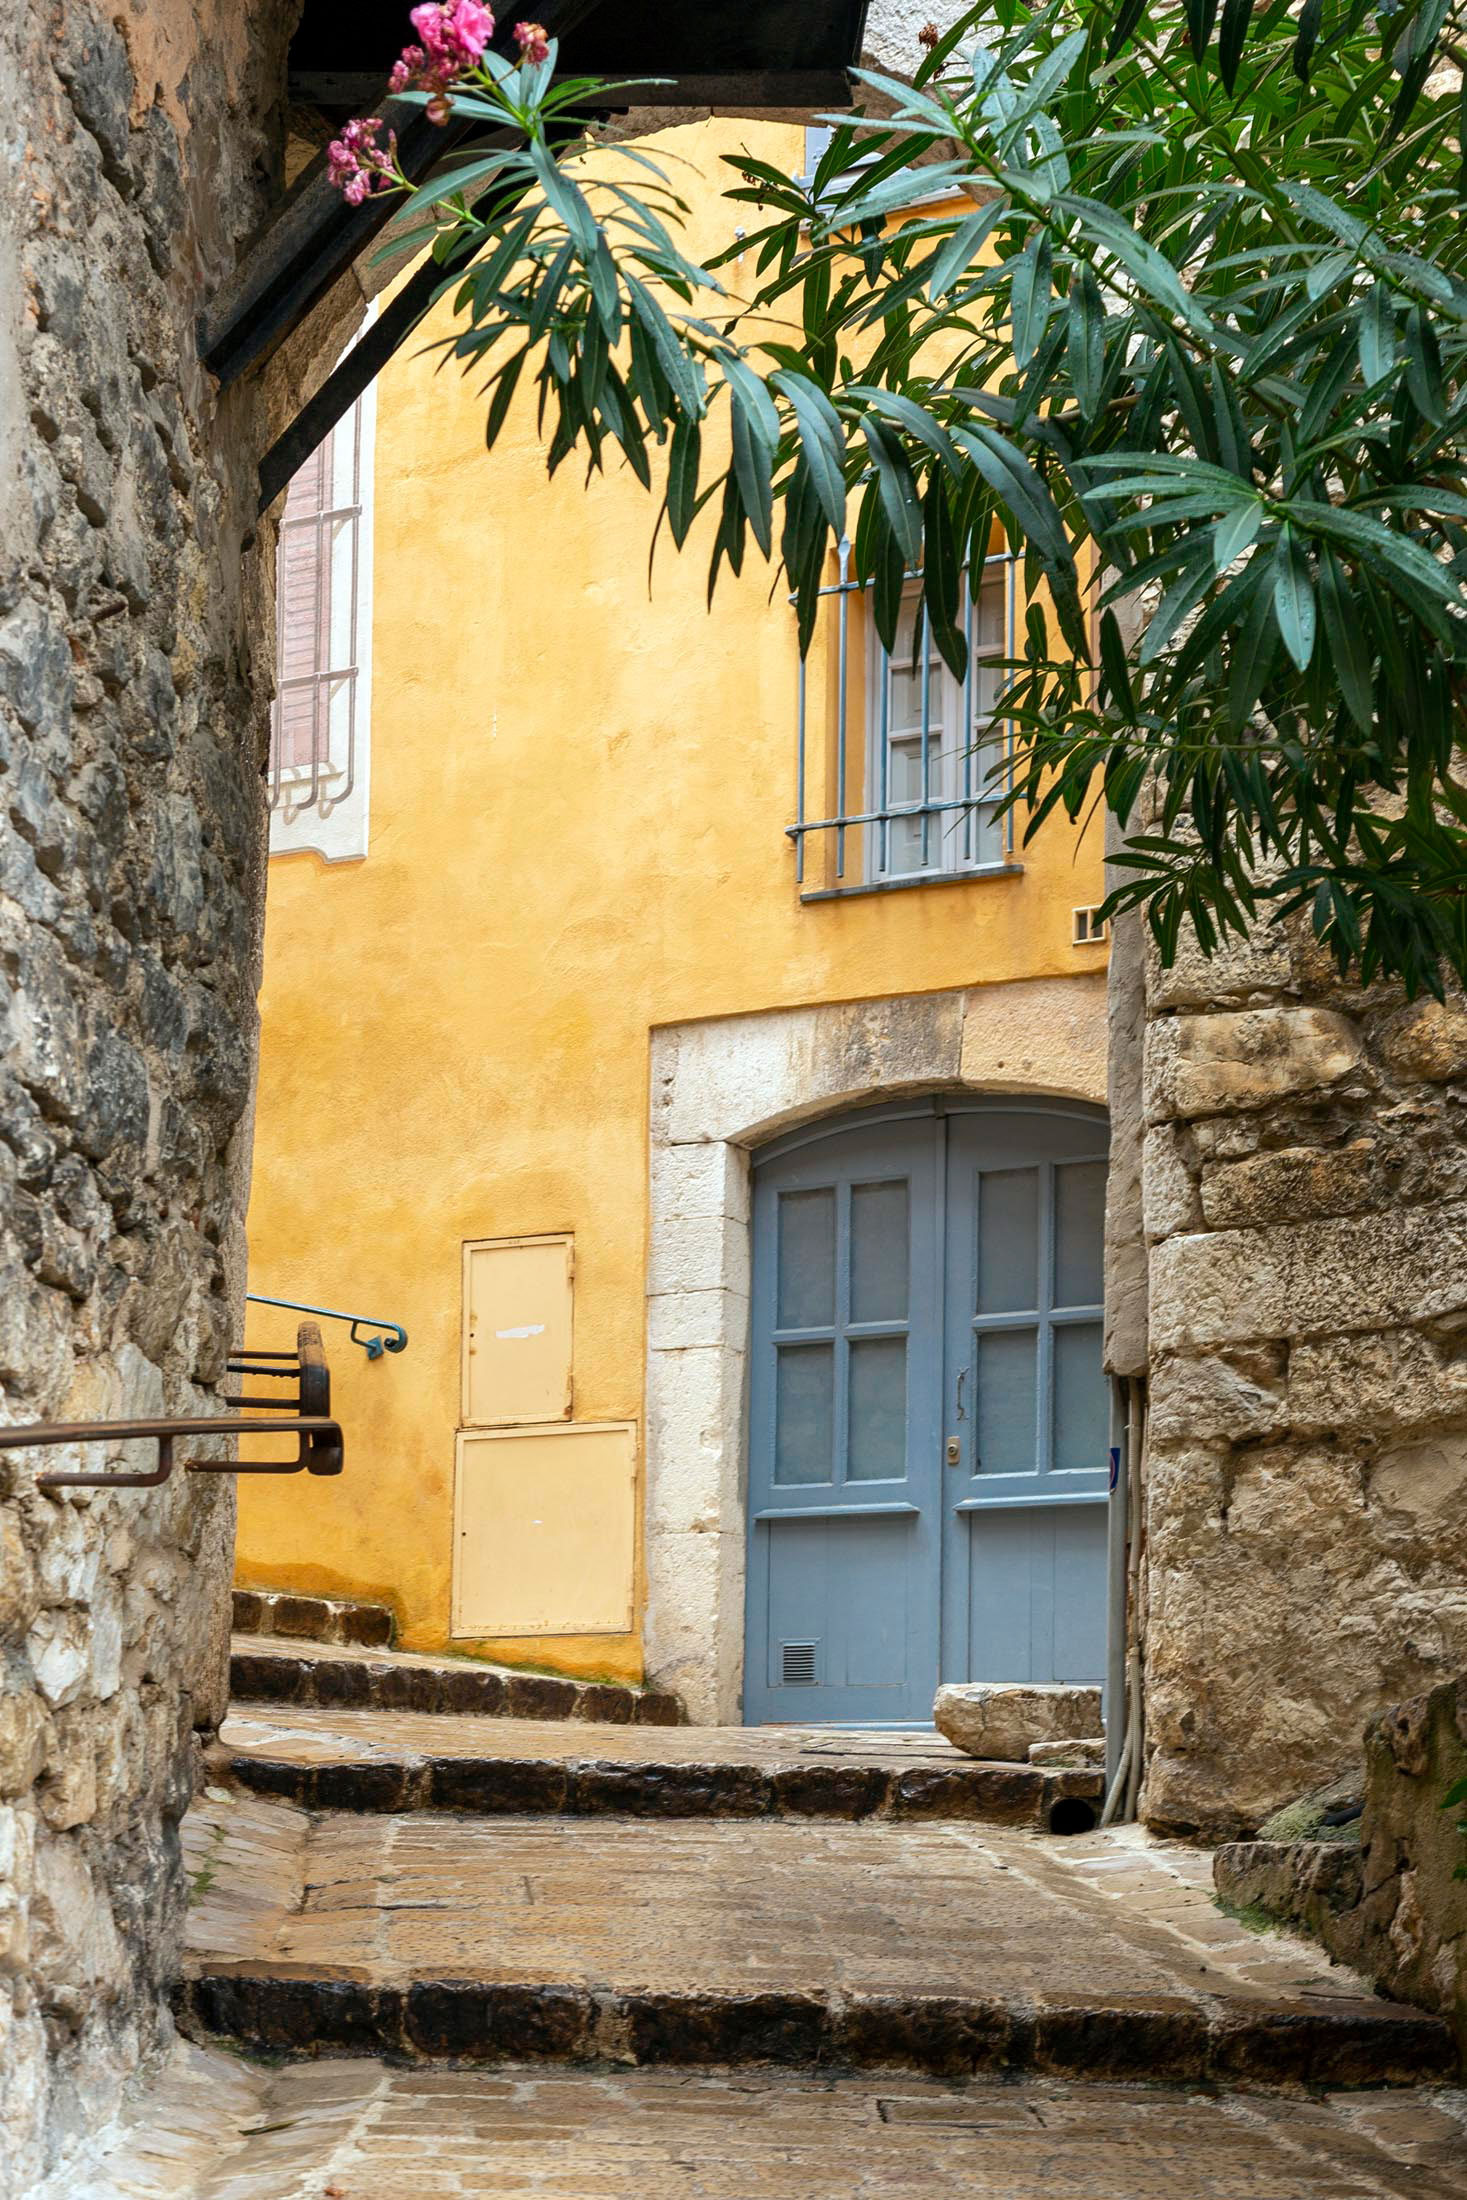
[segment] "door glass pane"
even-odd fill
[[[983,1473],[1035,1472],[1037,1466],[1035,1409],[1037,1334],[1033,1329],[978,1334],[976,1338],[976,1471]]]
[[[830,1325],[834,1319],[835,1249],[835,1192],[831,1188],[782,1194],[779,1204],[778,1255],[778,1327],[783,1328],[810,1328]]]
[[[1026,1169],[981,1172],[979,1179],[978,1312],[982,1314],[1038,1308],[1038,1170]]]
[[[905,1320],[908,1308],[908,1187],[905,1181],[853,1186],[851,1193],[850,1226],[850,1318],[853,1322]]]
[[[1053,1329],[1054,1393],[1053,1466],[1058,1471],[1098,1470],[1108,1465],[1108,1403],[1102,1363],[1102,1329],[1100,1323],[1057,1326]]]
[[[1066,1307],[1099,1305],[1103,1294],[1102,1271],[1106,1167],[1102,1160],[1057,1166],[1055,1173],[1055,1198],[1056,1232],[1054,1304]]]
[[[833,1345],[827,1344],[782,1347],[777,1351],[775,1462],[775,1483],[787,1485],[832,1482],[833,1450]]]
[[[849,1426],[847,1479],[851,1481],[902,1478],[906,1470],[906,1339],[901,1337],[854,1340],[849,1347]]]

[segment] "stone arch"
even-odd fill
[[[861,1103],[943,1091],[1052,1097],[1104,1104],[1106,1096],[1105,979],[1099,975],[1013,982],[931,994],[798,1007],[662,1027],[652,1033],[645,1474],[645,1643],[649,1679],[680,1692],[695,1722],[734,1723],[739,1717],[744,1626],[744,1401],[750,1282],[749,1213],[751,1153],[771,1137]]]

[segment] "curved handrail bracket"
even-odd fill
[[[385,1353],[399,1353],[407,1348],[408,1338],[405,1328],[392,1321],[350,1313],[304,1302],[291,1301],[254,1292],[246,1292],[246,1299],[251,1303],[310,1314],[348,1323],[350,1340],[364,1349],[369,1360],[379,1359]],[[363,1329],[379,1334],[358,1334]],[[253,1354],[258,1358],[272,1356],[267,1354]]]

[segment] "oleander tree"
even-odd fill
[[[448,348],[483,382],[491,446],[520,388],[535,388],[552,470],[572,454],[632,468],[679,546],[710,506],[711,583],[754,551],[783,565],[807,646],[831,546],[845,537],[884,641],[894,640],[904,576],[918,571],[934,643],[963,672],[962,592],[1001,530],[1025,561],[1029,613],[1002,707],[1017,727],[1014,791],[1030,834],[1058,807],[1076,818],[1103,802],[1129,827],[1113,909],[1142,909],[1167,960],[1189,921],[1202,945],[1303,908],[1342,968],[1399,977],[1413,994],[1467,974],[1467,489],[1462,430],[1467,398],[1467,0],[1051,0],[992,0],[926,49],[913,82],[863,72],[867,111],[839,126],[804,184],[750,157],[733,162],[728,187],[759,274],[747,296],[682,252],[675,184],[635,146],[595,149],[574,133],[596,86],[557,78],[554,42],[521,24],[515,63],[480,39],[477,0],[415,10],[433,34],[402,69],[409,93],[516,139],[414,193],[458,320]],[[366,124],[338,163],[348,189],[407,188],[379,134]],[[473,10],[472,55],[451,43],[463,11]]]

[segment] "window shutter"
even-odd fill
[[[321,781],[329,773],[351,779],[357,666],[356,592],[360,520],[360,418],[356,406],[294,475],[286,495],[277,557],[277,696],[273,715],[270,796],[272,808],[284,803],[288,813],[315,805],[326,791]]]

